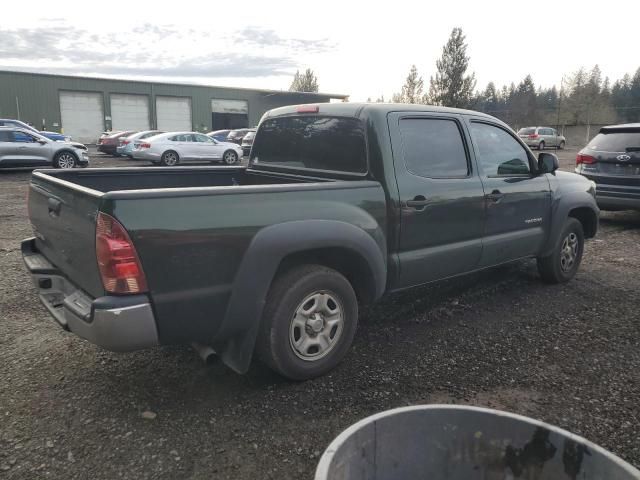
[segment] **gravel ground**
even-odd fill
[[[534,261],[524,262],[387,297],[385,301],[362,312],[356,343],[344,363],[329,376],[301,383],[286,382],[256,362],[246,376],[237,375],[219,363],[206,367],[189,347],[160,348],[128,354],[116,354],[102,350],[60,330],[39,303],[20,259],[19,240],[31,234],[24,200],[30,172],[0,172],[0,316],[2,323],[0,350],[0,477],[10,479],[58,478],[261,479],[310,479],[323,449],[342,430],[365,416],[390,408],[419,403],[459,403],[488,406],[531,416],[580,434],[640,467],[640,300],[636,293],[640,288],[640,212],[604,213],[598,237],[587,245],[582,267],[576,279],[564,286],[549,286],[538,281]],[[115,166],[133,163],[94,155],[92,166]],[[570,169],[576,151],[560,152],[562,168]]]

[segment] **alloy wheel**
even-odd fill
[[[579,243],[577,235],[572,232],[566,237],[565,237],[562,243],[560,258],[561,268],[563,272],[570,271],[577,259],[579,250]]]

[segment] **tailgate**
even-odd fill
[[[43,172],[35,172],[31,180],[28,203],[30,219],[36,239],[36,248],[43,255],[78,287],[94,297],[102,296],[104,292],[98,269],[95,251],[95,220],[101,200],[101,193],[69,182],[58,179]]]

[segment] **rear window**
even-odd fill
[[[535,134],[536,128],[523,128],[518,131],[518,134],[523,135],[528,135]]]
[[[353,118],[321,116],[295,116],[269,119],[262,123],[256,135],[252,150],[251,163],[261,165],[270,165],[293,168],[301,168],[347,172],[352,173],[366,173],[367,168],[364,127],[359,119]]]
[[[627,133],[601,133],[592,139],[588,146],[588,148],[598,151],[615,152],[624,152],[628,149],[635,150],[640,149],[640,132],[631,132]]]

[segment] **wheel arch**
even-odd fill
[[[359,227],[345,222],[329,220],[302,220],[282,223],[263,228],[255,235],[244,256],[235,277],[230,298],[224,318],[213,342],[215,350],[229,367],[240,373],[246,372],[250,364],[264,307],[270,287],[277,275],[295,266],[306,263],[321,264],[335,269],[344,275],[352,284],[360,302],[371,302],[382,296],[386,287],[386,244],[379,244],[384,235],[372,235]]]
[[[568,217],[576,218],[582,225],[584,233],[585,238],[593,238],[596,234],[598,226],[598,217],[595,211],[588,207],[578,207],[571,209],[568,213]]]
[[[66,153],[73,155],[76,160],[76,162],[79,162],[79,156],[72,149],[68,148],[63,148],[59,150],[54,154],[54,159],[57,159],[61,154]]]

